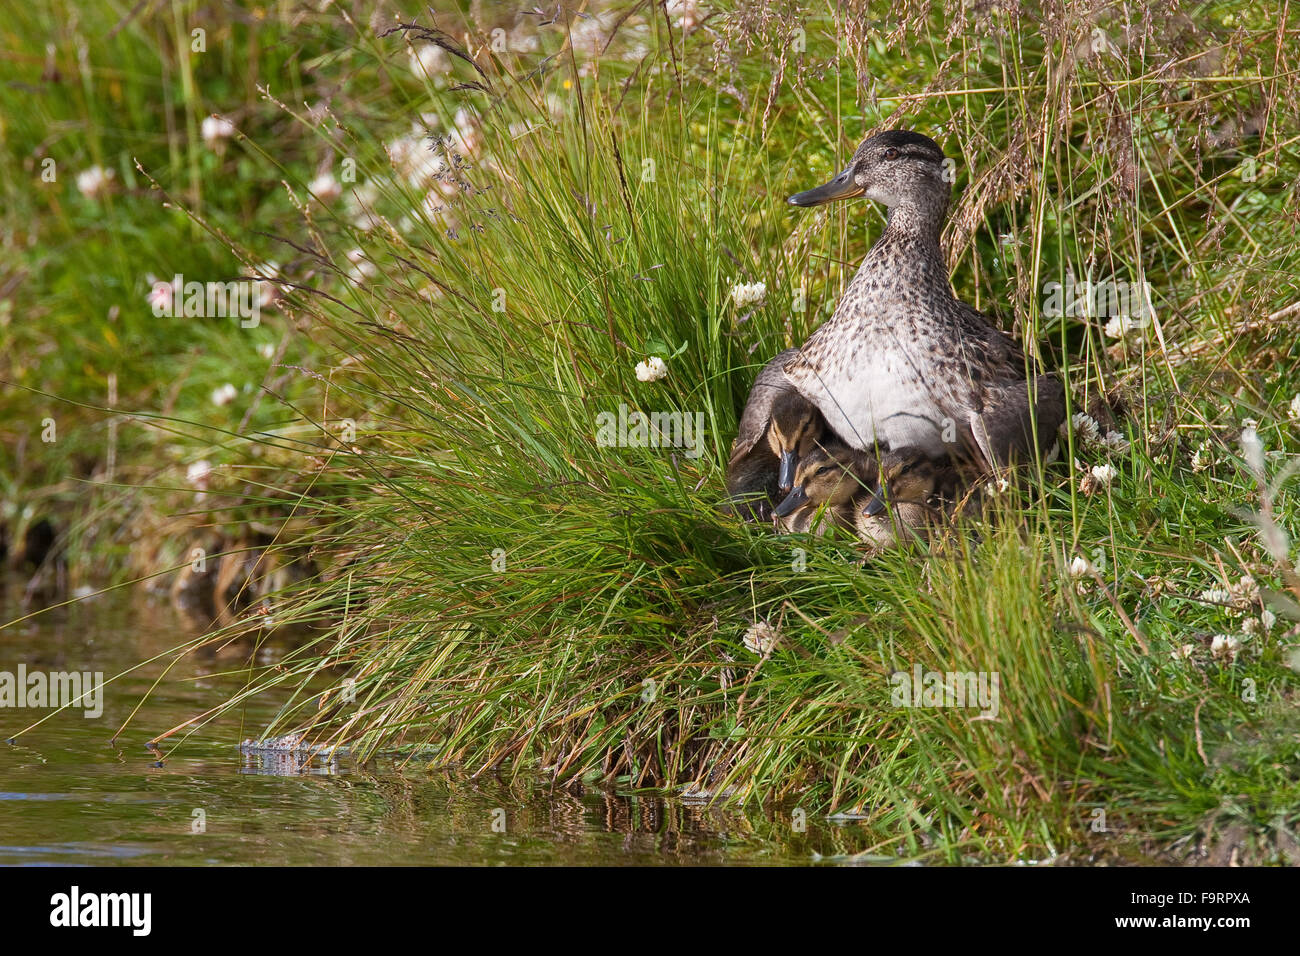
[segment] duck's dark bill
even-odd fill
[[[795,487],[777,507],[773,513],[776,517],[783,517],[787,516],[808,500],[802,487]]]
[[[852,198],[862,195],[864,189],[855,183],[851,167],[848,167],[829,182],[816,188],[795,194],[788,199],[789,204],[804,207],[814,206],[837,200]]]

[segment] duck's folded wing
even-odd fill
[[[960,339],[967,364],[978,365],[987,377],[993,380],[1037,377],[1042,370],[1034,358],[1026,354],[1018,341],[1012,336],[996,327],[989,318],[968,304],[961,301]]]
[[[1020,381],[1003,384],[988,392],[983,408],[977,416],[975,437],[989,464],[1000,466],[1034,459],[1034,439],[1045,453],[1057,439],[1057,431],[1064,419],[1065,407],[1064,389],[1053,375],[1041,375],[1029,382]]]
[[[1025,352],[1017,340],[996,328],[986,316],[962,302],[961,357],[966,366],[973,437],[989,465],[1000,465],[1032,459],[1035,436],[1041,448],[1047,452],[1056,439],[1056,432],[1064,418],[1064,389],[1054,376],[1043,374],[1037,361]]]

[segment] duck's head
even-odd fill
[[[847,167],[827,184],[788,197],[789,204],[804,207],[820,205],[831,201],[862,196],[881,203],[892,209],[909,203],[925,207],[937,206],[944,211],[951,191],[950,177],[942,149],[929,137],[908,130],[890,130],[870,137],[861,144]]]
[[[800,460],[812,450],[825,431],[826,425],[820,411],[798,392],[790,391],[782,394],[773,404],[767,438],[771,449],[779,458],[778,487],[783,494],[789,492],[794,482],[796,468]]]
[[[845,505],[869,483],[869,476],[863,474],[864,469],[863,456],[846,445],[833,443],[824,445],[817,444],[801,457],[795,472],[793,488],[773,512],[778,517],[787,516],[805,504],[834,507]]]
[[[939,465],[918,449],[904,447],[884,453],[880,458],[878,481],[870,493],[864,513],[873,516],[882,513],[889,504],[909,502],[923,504],[935,493],[941,469]]]

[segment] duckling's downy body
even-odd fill
[[[954,455],[991,468],[1032,456],[1034,433],[1044,449],[1049,448],[1064,417],[1064,393],[1055,377],[1039,375],[1018,344],[953,294],[939,243],[950,195],[941,149],[927,137],[908,131],[892,131],[873,136],[861,145],[849,166],[833,182],[790,198],[791,204],[805,206],[862,195],[888,206],[887,226],[849,285],[832,318],[814,332],[783,369],[791,384],[820,410],[830,428],[855,449],[912,447],[927,457]]]
[[[787,349],[769,361],[756,378],[740,420],[737,437],[732,446],[726,481],[728,495],[745,517],[766,519],[791,486],[799,458],[813,448],[825,431],[825,422],[817,408],[795,390],[782,371],[783,366],[797,354],[798,349]]]
[[[945,462],[937,462],[913,446],[890,450],[879,459],[878,482],[855,517],[855,528],[863,541],[878,548],[890,547],[901,541],[908,543],[928,541],[930,527],[939,521],[942,514],[933,497],[952,481],[952,468]]]

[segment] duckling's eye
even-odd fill
[[[894,160],[900,157],[899,150],[894,147],[888,147],[882,156],[887,160]]]
[[[831,465],[826,465],[818,469],[815,473],[815,475],[820,476],[831,472],[835,470],[835,466]]]

